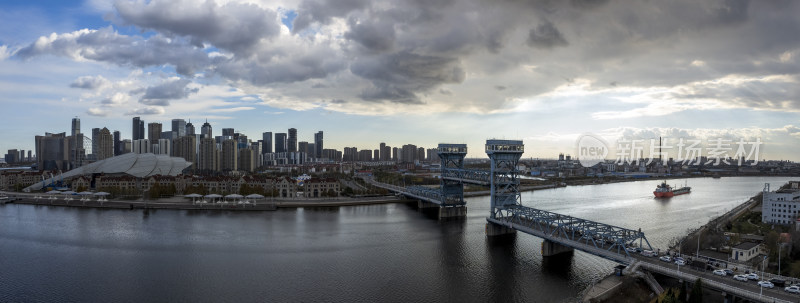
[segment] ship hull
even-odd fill
[[[653,194],[654,194],[656,198],[665,198],[672,197],[674,196],[673,192],[669,191],[670,192],[658,192],[654,191]]]
[[[691,189],[690,187],[685,187],[676,190],[666,191],[654,191],[653,193],[656,198],[667,198],[679,195],[687,194],[690,193]]]

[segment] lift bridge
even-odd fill
[[[518,231],[543,238],[542,254],[548,256],[572,251],[577,249],[621,263],[631,264],[634,260],[625,248],[635,246],[646,249],[652,249],[643,232],[533,208],[521,205],[520,182],[517,166],[525,147],[521,140],[500,140],[492,139],[486,141],[485,150],[490,159],[491,166],[489,171],[464,168],[464,159],[467,153],[467,144],[439,144],[437,152],[441,162],[441,179],[439,189],[419,186],[399,187],[371,181],[375,185],[419,201],[420,208],[439,207],[439,218],[458,217],[466,216],[466,205],[464,201],[464,184],[474,184],[490,187],[491,207],[486,226],[486,234],[491,237],[512,234]]]

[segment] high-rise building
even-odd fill
[[[208,137],[203,137],[200,141],[199,145],[198,156],[198,169],[203,173],[209,173],[217,171],[217,165],[218,161],[217,159],[216,144],[215,139]]]
[[[321,158],[322,156],[323,144],[323,131],[318,131],[314,136],[314,151],[313,153],[315,158]]]
[[[153,152],[152,151],[151,146],[151,141],[147,139],[140,139],[136,140],[132,140],[132,148],[131,152],[138,154],[149,153]]]
[[[345,147],[344,150],[342,161],[348,162],[357,161],[358,159],[358,149],[355,147]]]
[[[28,157],[27,161],[34,161],[32,154],[32,151],[30,150],[28,150],[27,159]]]
[[[168,155],[172,155],[172,141],[169,139],[159,139],[157,148],[154,148],[153,153],[157,154]]]
[[[288,131],[287,147],[287,151],[290,152],[294,152],[298,151],[297,146],[297,130],[294,128],[290,128]]]
[[[96,145],[98,149],[94,151],[95,156],[97,160],[101,160],[113,157],[114,153],[113,149],[114,145],[113,136],[109,130],[105,127],[98,132]]]
[[[237,171],[238,159],[238,146],[236,141],[232,139],[225,139],[222,144],[222,158],[220,162],[220,171]]]
[[[249,148],[239,149],[238,162],[238,170],[248,172],[252,172],[255,168],[255,154],[253,150]]]
[[[272,132],[265,132],[262,134],[263,146],[262,153],[272,153],[273,151],[273,143]]]
[[[132,138],[131,140],[133,141],[141,139],[145,139],[144,123],[145,122],[140,119],[140,117],[134,117],[132,121]]]
[[[399,159],[399,155],[400,149],[396,147],[393,147],[392,150],[392,161],[393,161],[397,162]]]
[[[287,152],[287,134],[285,133],[276,133],[275,136],[275,153],[280,153]]]
[[[298,151],[307,153],[308,154],[309,147],[309,143],[305,141],[300,141],[302,142],[298,142]]]
[[[379,149],[375,149],[374,151],[373,149],[373,153],[372,160],[375,161],[380,161],[380,151]]]
[[[35,136],[35,146],[37,157],[37,163],[39,171],[58,170],[67,171],[70,169],[69,148],[69,138],[63,133],[55,134],[47,133],[43,136]]]
[[[373,161],[372,160],[372,151],[368,149],[366,149],[358,152],[358,161],[365,162]]]
[[[401,154],[400,157],[399,162],[404,163],[414,163],[417,159],[418,151],[416,146],[411,144],[407,144],[402,146]]]
[[[92,133],[91,137],[92,143],[92,155],[93,155],[96,160],[98,158],[97,157],[99,145],[98,146],[100,132],[100,128],[92,128]]]
[[[425,150],[423,147],[419,147],[417,150],[417,155],[415,160],[421,162],[425,160],[426,160],[425,155],[426,157]]]
[[[19,150],[15,149],[10,149],[6,155],[5,156],[5,162],[8,164],[13,164],[21,161],[20,158],[20,154]]]
[[[187,169],[192,170],[198,167],[196,159],[197,149],[197,137],[194,135],[188,135],[183,137],[178,138],[173,141],[173,155],[176,157],[180,157],[193,164]]]
[[[72,119],[71,137],[72,136],[76,136],[76,134],[80,133],[80,119],[77,117],[76,117]]]
[[[148,138],[150,141],[151,145],[153,144],[157,144],[159,139],[161,138],[162,129],[162,125],[163,124],[154,122],[152,123],[148,123]]]
[[[233,137],[235,133],[235,130],[232,128],[223,128],[222,131],[222,136],[228,136]]]
[[[113,133],[113,139],[114,143],[113,144],[113,148],[114,156],[123,154],[122,153],[122,142],[121,135],[120,131],[115,130]]]
[[[185,126],[185,135],[188,136],[193,136],[196,134],[194,125],[190,122],[187,122]]]
[[[381,152],[381,160],[384,161],[392,161],[392,154],[393,148],[387,145],[384,144],[386,143],[382,143],[380,148]]]
[[[186,121],[183,119],[174,119],[173,118],[171,127],[172,125],[171,131],[176,134],[175,135],[176,138],[185,136],[186,134]]]
[[[202,138],[207,138],[214,139],[211,125],[207,121],[202,125],[201,130]]]

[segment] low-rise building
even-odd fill
[[[798,212],[800,212],[800,188],[798,188],[798,182],[791,182],[788,188],[781,189],[776,191],[768,191],[768,188],[765,188],[762,198],[762,222],[766,223],[784,225],[789,225],[795,222],[798,217]]]
[[[731,260],[742,263],[749,261],[760,254],[762,245],[758,243],[752,242],[744,242],[732,248],[731,255]]]

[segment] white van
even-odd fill
[[[644,256],[648,257],[652,257],[656,255],[657,254],[653,251],[649,250],[645,250],[640,253]]]

